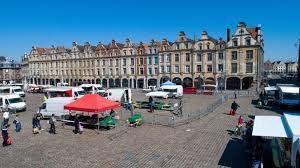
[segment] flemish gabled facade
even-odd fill
[[[232,37],[230,35],[230,31],[227,32],[228,38],[227,46],[226,51],[226,72],[227,88],[232,89],[239,89],[248,88],[254,81],[259,84],[262,79],[263,74],[263,70],[264,50],[263,51],[264,44],[260,26],[252,28],[248,28],[244,22],[240,22],[238,25],[236,30]]]
[[[218,40],[210,36],[208,32],[203,31],[197,40],[188,38],[184,31],[180,31],[177,37],[172,42],[166,39],[159,41],[153,39],[146,43],[133,43],[129,38],[120,43],[113,39],[109,44],[98,43],[95,47],[88,42],[81,45],[74,42],[70,48],[60,47],[41,48],[33,47],[31,51],[24,60],[24,65],[27,65],[29,72],[27,76],[31,83],[57,85],[55,84],[61,81],[67,82],[71,85],[77,85],[83,83],[99,83],[106,87],[122,87],[143,88],[153,85],[158,86],[163,82],[170,80],[177,84],[181,84],[185,87],[198,87],[204,84],[215,84],[220,89],[247,89],[254,83],[259,84],[263,71],[263,38],[260,27],[248,28],[245,23],[241,22],[232,36],[230,36],[230,31],[227,31],[228,36],[225,42],[221,37]]]

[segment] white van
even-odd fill
[[[44,90],[47,94],[49,98],[60,97],[81,97],[87,93],[81,88],[73,87],[50,87],[52,88],[44,89]]]
[[[68,87],[70,85],[67,83],[57,83],[57,87]]]
[[[101,86],[103,85],[97,84],[83,84],[79,86],[79,87],[83,89],[88,93],[95,94],[100,93],[104,93],[105,91],[105,89]]]
[[[22,90],[25,91],[25,87],[24,84],[20,83],[15,83],[11,84],[8,84],[8,86],[17,86],[21,87]]]
[[[61,119],[64,115],[68,115],[69,114],[69,110],[64,110],[64,105],[65,105],[74,101],[76,99],[72,97],[56,97],[54,98],[50,98],[44,102],[43,103],[39,108],[37,112],[42,114],[43,119],[44,118],[48,118],[52,116],[52,114],[54,114],[56,118],[57,117]]]
[[[278,90],[278,95],[277,100],[279,104],[279,105],[286,106],[296,106],[300,104],[299,89],[299,87],[289,86],[283,85],[285,86],[279,85],[281,86],[277,86]]]
[[[177,97],[175,98],[183,96],[183,89],[182,85],[164,85],[166,86],[161,86],[160,89],[164,92],[169,92],[169,96],[167,97]]]
[[[131,101],[129,102],[133,101],[131,100],[132,96],[131,89],[127,88],[129,89],[109,89],[106,91],[106,95],[103,97],[105,97],[110,100],[120,102],[127,102]]]
[[[6,95],[0,95],[0,108],[4,109],[8,109],[10,111],[16,111],[14,112],[21,111],[26,111],[26,105],[22,98],[18,95],[14,94],[10,94]]]
[[[4,87],[0,87],[0,94],[16,94],[20,96],[21,97],[25,97],[25,93],[20,86],[2,86]]]

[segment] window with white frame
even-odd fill
[[[179,54],[175,54],[175,62],[179,62]]]
[[[142,67],[140,67],[140,75],[144,75],[144,68]]]
[[[175,65],[174,70],[175,73],[179,73],[179,65]]]
[[[160,66],[160,73],[164,73],[164,66]]]
[[[171,54],[167,54],[166,58],[166,62],[169,63],[171,60]]]
[[[212,65],[208,64],[210,65],[207,65],[207,72],[210,72],[208,73],[212,72]]]
[[[170,73],[171,69],[171,66],[166,66],[166,72],[169,73]]]
[[[185,73],[190,73],[190,65],[186,65],[185,68]]]
[[[202,60],[202,54],[201,53],[197,53],[197,62],[201,62]]]
[[[164,54],[161,54],[160,57],[160,61],[161,63],[164,62]]]

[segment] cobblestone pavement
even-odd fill
[[[210,167],[247,167],[249,163],[243,149],[242,141],[229,135],[227,130],[232,130],[237,122],[238,115],[234,116],[229,116],[225,113],[229,111],[231,100],[227,102],[214,112],[198,120],[196,120],[188,124],[173,128],[146,124],[138,128],[128,128],[124,122],[120,121],[119,125],[113,130],[97,132],[89,129],[85,129],[83,135],[76,135],[72,133],[72,127],[63,128],[57,123],[57,130],[58,134],[54,135],[49,134],[45,130],[35,136],[31,132],[31,122],[32,112],[36,111],[42,100],[42,95],[27,95],[28,111],[19,114],[22,121],[23,130],[17,134],[13,130],[14,125],[12,124],[9,131],[13,144],[6,148],[1,147],[0,154],[1,158],[0,167],[56,167],[60,168],[67,167],[115,167],[119,168],[128,167],[154,167],[185,167],[189,168]],[[252,106],[250,97],[245,97],[237,100],[241,107],[239,111],[243,116],[252,115],[279,115],[277,113],[262,109],[257,109]],[[47,128],[46,121],[42,121],[43,128]],[[11,124],[14,116],[12,115],[10,121]]]

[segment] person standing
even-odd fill
[[[234,99],[237,99],[237,94],[235,90],[234,93]]]
[[[154,111],[154,101],[151,95],[149,98],[149,100],[150,112],[153,113]]]
[[[37,118],[35,113],[32,118],[32,128],[34,128],[32,129],[37,128]]]
[[[18,117],[20,115],[16,114],[16,117],[13,122],[15,125],[15,130],[16,132],[20,132],[21,130],[21,123]]]
[[[9,119],[9,112],[6,110],[3,114],[3,125],[8,125]]]
[[[74,119],[74,122],[75,130],[72,131],[76,134],[80,132],[79,131],[80,123],[79,118],[77,113]]]
[[[40,131],[41,129],[42,131],[42,128],[40,122],[42,115],[42,114],[38,112],[36,115],[36,125]]]
[[[49,120],[50,128],[49,133],[57,134],[56,133],[55,126],[56,118],[55,120],[55,116],[53,113]]]
[[[4,147],[11,144],[12,143],[8,142],[9,137],[8,132],[8,125],[7,124],[3,124],[1,129],[2,133],[3,143],[2,142],[3,147]]]

